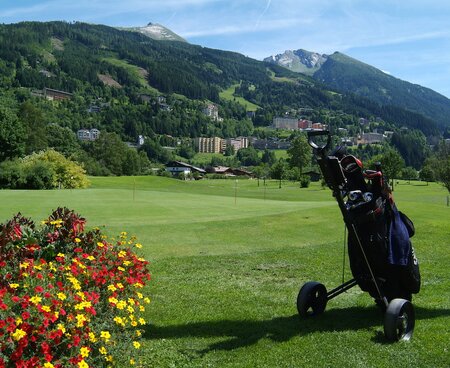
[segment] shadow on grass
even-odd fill
[[[322,315],[314,318],[302,319],[297,315],[280,317],[267,320],[256,321],[252,320],[226,320],[199,322],[170,326],[148,325],[144,338],[151,339],[184,338],[195,337],[199,338],[218,337],[227,337],[230,339],[212,344],[199,353],[203,354],[215,350],[231,350],[256,344],[261,338],[268,338],[278,342],[288,341],[295,336],[304,336],[312,333],[357,330],[364,330],[374,326],[383,326],[383,313],[376,307],[366,308],[354,307],[343,309],[334,309],[327,311]],[[445,316],[450,316],[450,309],[430,309],[416,306],[416,320],[423,320]],[[382,333],[378,332],[371,341],[382,344],[386,343]]]

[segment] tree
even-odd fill
[[[291,143],[290,147],[287,151],[289,158],[289,163],[292,168],[297,167],[300,171],[301,175],[303,171],[303,168],[307,166],[310,162],[311,158],[311,150],[308,144],[307,138],[302,134],[294,139]]]
[[[412,167],[409,166],[404,168],[401,171],[401,178],[405,180],[414,180],[418,179],[418,174],[417,170]]]
[[[279,180],[279,188],[281,188],[281,184],[282,180],[286,177],[288,170],[288,165],[286,161],[281,158],[271,167],[270,174],[273,179],[275,179]]]
[[[399,177],[402,169],[405,165],[405,163],[403,159],[397,150],[393,148],[388,148],[383,154],[377,155],[373,157],[369,162],[369,167],[374,167],[376,162],[381,162],[382,170],[384,174],[391,182],[392,189],[394,189],[394,179]]]
[[[24,125],[10,109],[0,106],[0,161],[22,156],[25,151],[25,147],[26,133]]]
[[[266,148],[263,153],[262,155],[261,162],[271,166],[276,162],[276,156],[274,151],[269,150]]]
[[[237,152],[236,156],[243,166],[255,166],[259,165],[260,161],[260,157],[259,159],[258,153],[254,147],[250,147],[246,148],[242,148]]]
[[[435,160],[436,164],[436,176],[438,181],[450,192],[450,145],[444,141],[440,143],[437,151]]]
[[[33,105],[30,101],[26,101],[21,105],[19,113],[19,117],[26,126],[26,153],[28,154],[46,149],[48,146],[45,122],[43,114],[41,110]]]
[[[435,179],[435,175],[433,169],[428,165],[424,165],[424,166],[420,172],[419,175],[420,180],[428,182],[433,182]]]
[[[226,156],[233,156],[235,152],[235,149],[233,145],[229,144],[228,144],[225,149],[224,154]]]

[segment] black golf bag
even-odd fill
[[[328,152],[332,137],[328,131],[308,131],[308,142],[312,148],[326,183],[331,190],[340,208],[348,233],[348,253],[353,279],[347,281],[330,291],[320,282],[310,281],[303,284],[297,297],[297,309],[301,317],[305,318],[323,313],[328,301],[357,285],[372,296],[378,305],[385,310],[384,327],[385,336],[392,341],[410,339],[414,330],[415,318],[414,308],[411,302],[412,294],[419,292],[421,283],[418,263],[410,239],[414,234],[414,225],[405,215],[398,210],[394,202],[391,191],[378,163],[376,170],[363,170],[361,162],[356,157],[347,154],[343,148],[335,149],[332,153]],[[322,144],[316,141],[322,139]]]
[[[411,294],[418,293],[420,289],[420,275],[418,262],[410,239],[414,234],[414,226],[411,220],[397,209],[393,199],[392,194],[379,166],[376,170],[367,170],[363,171],[361,162],[353,156],[343,154],[339,160],[345,180],[342,189],[345,201],[344,216],[348,228],[348,251],[351,271],[357,283],[363,291],[367,291],[381,305],[380,297],[384,296],[389,301],[395,298],[411,300]],[[371,272],[376,279],[380,291],[373,281]]]

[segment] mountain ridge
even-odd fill
[[[149,22],[146,26],[140,27],[130,27],[126,28],[122,27],[117,29],[141,33],[152,39],[160,41],[172,41],[187,42],[186,40],[171,30],[161,24]]]
[[[276,64],[296,72],[306,69],[306,73],[327,86],[340,92],[353,93],[379,103],[403,107],[413,112],[422,114],[438,122],[443,127],[450,125],[450,99],[429,88],[408,82],[386,73],[375,67],[339,52],[328,55],[323,55],[324,62],[317,64],[312,64],[312,57],[320,54],[300,49],[298,50],[287,50],[282,54],[276,55],[263,59],[267,62]],[[297,55],[301,54],[303,58]]]

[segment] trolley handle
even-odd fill
[[[322,130],[320,131],[311,131],[307,132],[308,139],[308,143],[316,152],[320,154],[325,152],[329,147],[331,143],[331,135],[329,131],[327,130]],[[327,139],[326,143],[320,144],[316,143],[316,142],[314,138],[322,136],[327,136]]]

